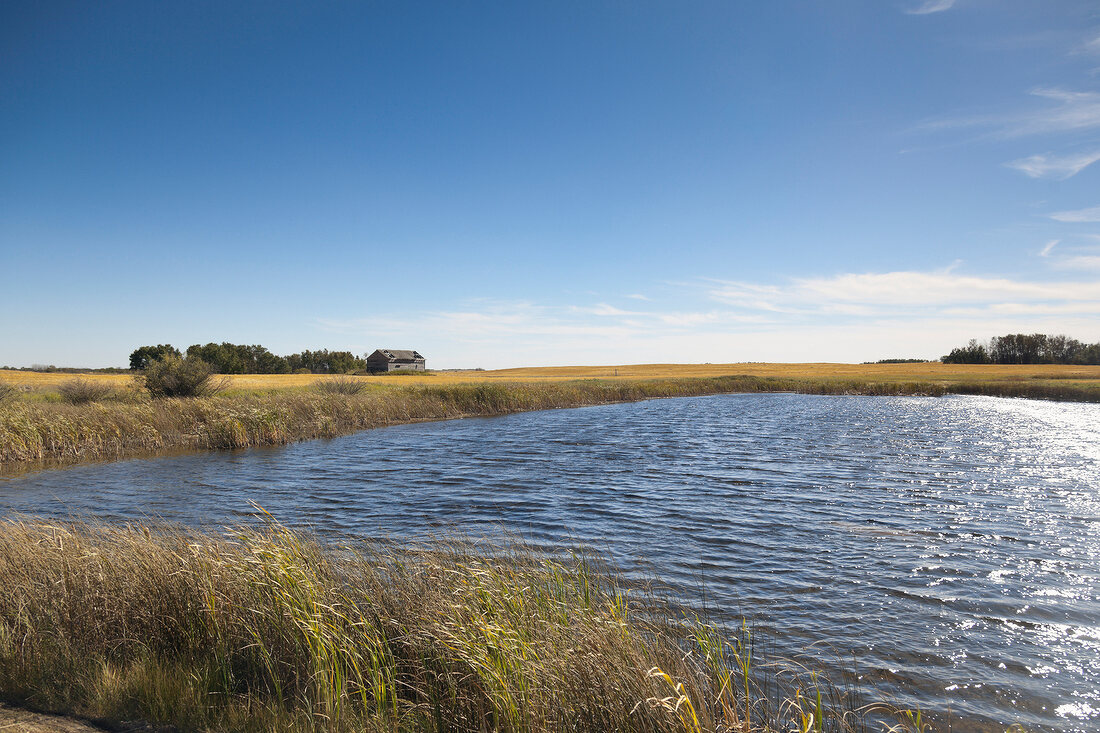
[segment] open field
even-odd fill
[[[614,377],[636,379],[679,377],[709,377],[731,374],[796,379],[822,379],[896,381],[927,381],[941,383],[972,381],[1079,379],[1100,383],[1100,366],[1043,365],[966,365],[929,362],[925,363],[891,364],[792,363],[676,364],[659,364],[589,367],[541,367],[499,370],[481,373],[490,379],[573,379]]]
[[[1047,364],[1023,365],[947,364],[936,362],[892,364],[800,363],[764,363],[748,362],[723,364],[647,364],[633,365],[528,367],[493,370],[462,370],[365,376],[356,377],[373,384],[389,384],[397,380],[402,382],[461,383],[488,381],[553,381],[583,379],[643,379],[740,375],[805,379],[857,379],[895,381],[932,381],[936,382],[1069,379],[1100,382],[1100,366]],[[262,375],[231,375],[232,386],[242,389],[264,389],[307,386],[328,376],[316,374]],[[10,383],[35,387],[51,387],[74,378],[74,374],[0,370],[0,378]],[[127,374],[88,374],[86,378],[119,386],[126,384],[133,378]]]
[[[945,386],[963,383],[1045,383],[1054,381],[1100,387],[1100,365],[1003,365],[947,364],[929,362],[901,364],[779,363],[683,364],[661,364],[590,366],[530,367],[494,370],[468,370],[364,376],[354,378],[379,386],[401,384],[430,384],[434,385],[487,382],[537,382],[588,379],[615,379],[636,380],[713,377],[735,375],[804,380],[897,382],[926,382]],[[308,387],[330,376],[314,374],[268,375],[251,374],[229,376],[231,388],[237,390],[263,390]],[[0,370],[0,381],[37,390],[51,390],[74,378],[73,374]],[[83,378],[121,388],[129,387],[133,379],[129,374],[88,374]]]
[[[882,706],[871,713],[854,709],[851,700],[822,677],[764,663],[747,630],[722,631],[619,576],[583,553],[551,557],[514,542],[494,545],[456,541],[417,547],[359,541],[335,548],[271,522],[259,529],[237,529],[222,535],[153,527],[58,524],[27,519],[0,523],[0,696],[45,711],[76,714],[110,723],[137,720],[189,730],[278,731],[686,731],[860,731],[886,719],[910,730],[912,719]]]

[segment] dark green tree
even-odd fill
[[[1047,337],[1042,334],[1010,334],[993,338],[990,343],[990,355],[994,363],[1003,364],[1031,364],[1040,363],[1040,356],[1045,349]]]
[[[967,346],[954,349],[940,360],[946,363],[1043,364],[1100,364],[1100,344],[1086,344],[1064,335],[1035,334],[1009,334],[992,338],[987,346],[972,339]]]
[[[967,346],[953,349],[949,354],[941,358],[941,362],[949,364],[973,364],[990,363],[990,357],[985,346],[974,339],[971,339]]]
[[[181,352],[170,344],[160,344],[155,346],[142,346],[132,352],[129,359],[129,365],[131,370],[141,370],[146,368],[154,361],[158,361],[162,360],[167,356],[181,357]]]
[[[275,355],[261,345],[243,345],[224,342],[220,344],[212,342],[204,345],[196,344],[188,347],[187,355],[201,360],[211,365],[218,373],[227,374],[264,373],[268,374],[289,372],[289,367],[285,358]]]
[[[317,374],[348,373],[365,370],[366,366],[365,360],[348,351],[330,351],[326,349],[314,351],[307,350],[291,355],[286,358],[290,371],[299,371],[305,369]]]

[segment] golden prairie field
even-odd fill
[[[820,379],[890,381],[924,381],[928,382],[1058,380],[1068,379],[1100,382],[1100,366],[1050,365],[952,365],[935,362],[902,364],[788,363],[750,363],[724,364],[652,364],[613,366],[539,367],[456,373],[462,375],[484,375],[481,379],[505,379],[509,381],[537,381],[594,378],[614,378],[639,379],[741,375],[795,379]]]
[[[588,379],[618,379],[629,380],[708,377],[735,375],[817,380],[865,380],[879,382],[926,382],[937,384],[988,382],[1045,382],[1053,380],[1100,386],[1100,366],[1056,365],[962,365],[931,362],[903,364],[786,363],[666,364],[529,367],[482,371],[470,370],[353,377],[377,385],[449,384],[495,382],[549,382]],[[77,377],[122,387],[134,381],[130,374],[93,374],[47,373],[0,370],[0,380],[12,385],[47,391]],[[284,375],[234,375],[229,377],[230,388],[236,390],[264,390],[307,387],[330,376],[311,374]]]

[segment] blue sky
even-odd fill
[[[1100,342],[1100,7],[1092,0],[817,0],[800,2],[371,2],[5,3],[0,6],[0,332],[0,364],[121,365],[139,344],[226,341],[263,344],[279,354],[309,349],[417,348],[437,367],[752,361],[859,361],[890,357],[935,358],[971,338],[1038,330]]]

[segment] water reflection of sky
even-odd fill
[[[759,628],[775,630],[778,651],[847,670],[926,710],[953,712],[955,731],[1020,722],[1030,730],[1085,731],[1100,727],[1100,408],[1089,405],[968,397],[938,399],[741,395],[670,400],[390,428],[280,448],[99,464],[0,480],[0,510],[127,519],[152,516],[214,526],[247,518],[254,500],[287,522],[313,525],[317,530],[401,537],[456,530],[491,535],[505,528],[540,543],[585,542],[607,551],[630,572],[656,574],[690,598],[705,590],[708,607],[718,616],[750,615]]]

